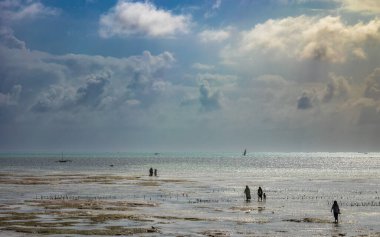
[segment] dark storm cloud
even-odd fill
[[[302,110],[304,110],[309,109],[313,107],[311,99],[306,93],[302,93],[304,94],[300,97],[299,98],[297,102],[297,109]]]

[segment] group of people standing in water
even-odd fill
[[[157,169],[155,169],[153,170],[152,166],[149,170],[149,176],[153,176],[154,173],[154,176],[157,176]]]
[[[264,200],[265,202],[266,198],[266,194],[263,191],[261,187],[259,187],[257,191],[258,199],[258,201],[262,201]],[[248,203],[251,199],[251,195],[250,190],[248,186],[247,185],[244,191],[244,192],[246,196],[246,200]]]
[[[331,213],[332,211],[334,216],[335,221],[333,222],[338,223],[338,216],[340,213],[341,215],[339,206],[337,202],[338,201],[334,201],[333,205],[331,209]],[[257,191],[258,201],[266,201],[266,195],[263,191],[261,187],[259,187]],[[249,202],[250,202],[251,198],[251,194],[250,189],[247,185],[244,191],[244,192],[246,196],[246,201]]]

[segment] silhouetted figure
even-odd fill
[[[150,168],[149,171],[149,176],[153,176],[153,168]]]
[[[266,200],[266,195],[267,194],[263,193],[263,198],[265,202]]]
[[[259,187],[257,192],[258,196],[258,200],[261,201],[262,201],[262,198],[263,192],[261,187]]]
[[[157,169],[154,169],[154,176],[157,176]]]
[[[339,205],[338,205],[337,201],[334,201],[333,206],[332,204],[331,213],[332,211],[335,219],[335,223],[338,223],[338,216],[340,213]]]
[[[248,203],[251,199],[251,196],[249,187],[247,185],[244,191],[244,192],[246,196],[246,200]]]

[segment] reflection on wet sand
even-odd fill
[[[105,235],[109,236],[122,235],[155,235],[185,236],[190,234],[208,236],[287,236],[292,235],[300,229],[305,230],[309,229],[319,231],[323,235],[329,228],[332,236],[343,236],[347,234],[347,230],[330,225],[332,221],[327,213],[324,217],[320,214],[310,215],[290,215],[288,206],[296,205],[302,208],[312,205],[324,203],[328,206],[328,195],[317,193],[312,188],[294,187],[291,190],[268,188],[268,202],[245,202],[242,192],[236,186],[226,187],[211,187],[201,181],[182,179],[130,175],[61,173],[39,175],[0,173],[0,187],[15,190],[29,198],[13,200],[7,200],[0,204],[0,231],[10,231],[16,233],[51,235]],[[364,230],[364,235],[369,233],[373,236],[379,236],[380,232]],[[374,203],[378,195],[374,193],[374,200],[367,200],[362,203]],[[353,202],[352,198],[341,199],[343,203]],[[307,235],[306,231],[300,235]],[[346,221],[346,226],[351,223]]]

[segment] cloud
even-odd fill
[[[224,41],[229,38],[231,34],[230,31],[231,30],[205,30],[201,32],[198,35],[199,40],[204,43],[216,42],[220,42]]]
[[[204,81],[208,81],[208,83],[211,83],[212,81],[217,82],[217,81],[222,82],[220,81],[228,82],[232,82],[238,79],[237,78],[235,75],[222,74],[206,73],[201,73],[197,75],[197,79],[201,82]]]
[[[94,107],[98,106],[101,102],[102,98],[102,94],[104,93],[105,87],[110,81],[109,82],[110,75],[108,74],[104,74],[106,75],[99,75],[90,77],[86,82],[85,86],[78,88],[77,93],[77,97],[76,102],[81,105]]]
[[[41,113],[53,111],[57,111],[64,110],[70,107],[71,109],[73,106],[73,99],[75,95],[75,90],[72,88],[66,87],[59,85],[51,85],[49,88],[41,92],[38,96],[35,103],[29,109],[34,112]]]
[[[0,78],[2,78],[0,99],[3,106],[16,103],[17,97],[17,110],[21,111],[13,116],[19,116],[34,113],[63,111],[67,114],[82,111],[108,110],[113,109],[120,110],[126,109],[129,105],[138,106],[147,106],[156,102],[155,98],[161,95],[170,85],[166,80],[165,71],[172,66],[175,61],[174,56],[168,52],[156,55],[146,51],[139,55],[122,58],[95,56],[75,54],[55,55],[38,51],[31,51],[13,47],[11,48],[0,42],[0,60],[4,63],[0,64]],[[22,88],[22,92],[16,88]]]
[[[76,89],[74,87],[58,85],[54,85],[50,86],[48,90],[41,93],[37,101],[30,109],[34,112],[64,111],[79,109],[82,107],[92,110],[100,108],[101,105],[108,104],[109,106],[110,100],[110,96],[107,96],[104,94],[106,85],[110,83],[110,73],[101,73],[97,75],[90,75],[86,80],[85,84]]]
[[[219,9],[221,5],[222,1],[220,0],[215,0],[214,4],[212,5],[212,9]]]
[[[334,74],[330,74],[330,80],[327,84],[323,93],[321,101],[327,103],[331,101],[335,98],[341,98],[345,99],[349,97],[348,96],[350,92],[350,86],[345,78],[341,76],[337,76]]]
[[[15,105],[17,105],[21,91],[22,91],[22,86],[20,85],[14,85],[10,91],[6,93],[1,93],[0,91],[0,107],[10,106]]]
[[[355,100],[352,104],[350,108],[351,110],[355,109],[358,110],[358,114],[357,125],[373,125],[378,126],[380,123],[380,68],[375,68],[371,74],[366,77],[364,89],[360,97]],[[377,132],[377,128],[375,126],[376,130],[372,130]]]
[[[195,63],[192,65],[192,69],[193,68],[197,70],[202,70],[206,71],[208,70],[212,70],[216,67],[212,65],[208,65],[199,63]]]
[[[37,1],[29,1],[16,0],[12,1],[4,1],[0,3],[0,19],[7,22],[12,21],[18,21],[26,19],[30,19],[47,16],[59,14],[59,10],[55,8],[48,7]]]
[[[380,2],[377,0],[340,0],[344,9],[350,11],[355,12],[359,12],[367,14],[376,14],[380,13]]]
[[[278,75],[265,74],[267,75],[262,75],[256,78],[255,83],[257,85],[265,87],[274,88],[282,88],[288,84],[288,82],[282,77]]]
[[[361,98],[353,105],[359,109],[359,115],[357,120],[357,124],[362,125],[367,125],[365,126],[372,125],[376,125],[380,124],[380,104],[375,101],[371,99],[365,98]]]
[[[380,100],[380,68],[376,68],[373,73],[368,76],[366,81],[366,85],[365,89],[364,94],[365,97],[370,98],[374,100]]]
[[[301,110],[305,110],[313,108],[318,105],[319,108],[328,109],[330,104],[332,106],[330,111],[336,110],[336,106],[342,105],[343,106],[347,106],[344,104],[350,100],[356,100],[355,96],[352,92],[352,88],[348,81],[342,76],[338,76],[332,73],[331,72],[328,78],[326,83],[306,83],[299,86],[299,88],[304,87],[308,88],[308,92],[303,92],[301,96],[297,100],[297,109]],[[339,108],[340,111],[345,109]]]
[[[14,48],[26,50],[27,49],[26,46],[25,42],[22,41],[15,37],[12,29],[4,26],[0,26],[0,42],[1,42],[5,45],[10,48]]]
[[[201,85],[200,86],[199,90],[200,94],[199,100],[201,104],[203,112],[204,111],[211,111],[216,110],[221,108],[221,101],[220,103],[221,96],[219,92],[216,92],[212,93],[209,86],[207,82],[206,82]]]
[[[297,109],[301,110],[305,110],[309,109],[313,107],[312,102],[312,98],[305,92],[304,92],[301,97],[298,98],[297,103]]]
[[[188,33],[190,26],[190,17],[183,15],[175,15],[170,12],[158,8],[149,2],[131,2],[124,0],[119,0],[116,5],[105,14],[101,16],[99,24],[100,24],[99,33],[101,37],[107,38],[115,36],[127,37],[130,36],[138,36],[158,38],[163,37],[172,37],[179,33]]]
[[[222,1],[220,0],[215,0],[211,6],[211,9],[207,10],[204,14],[205,19],[206,18],[210,18],[216,16],[217,12],[217,10],[221,7]]]
[[[237,45],[225,49],[222,55],[227,60],[230,58],[252,57],[259,52],[265,55],[269,55],[273,56],[280,55],[290,58],[294,58],[298,60],[312,60],[323,61],[331,63],[344,63],[349,58],[365,59],[366,57],[364,45],[369,42],[379,43],[380,39],[380,19],[374,19],[366,23],[361,22],[354,25],[345,24],[340,17],[331,17],[333,16],[319,17],[300,16],[298,17],[292,17],[276,20],[269,20],[261,24],[257,24],[252,30],[241,32],[241,37]]]

